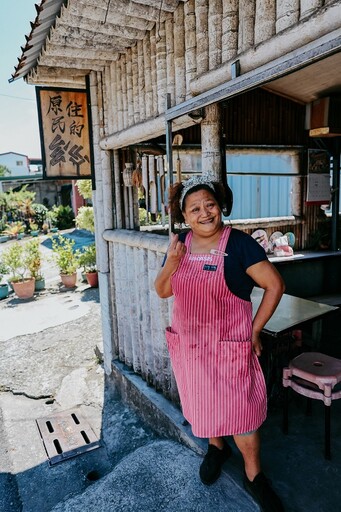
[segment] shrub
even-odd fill
[[[80,255],[79,251],[74,251],[75,241],[64,237],[60,235],[56,238],[53,238],[52,243],[53,258],[57,265],[59,269],[61,274],[71,275],[75,272],[79,266],[79,259]]]
[[[76,183],[79,193],[84,199],[92,199],[92,184],[91,180],[77,180]]]
[[[54,205],[52,209],[55,221],[55,225],[60,230],[74,227],[74,214],[72,208],[69,206],[64,206],[62,205],[58,206]]]
[[[77,228],[82,229],[84,229],[92,233],[95,233],[94,214],[93,207],[84,206],[79,208],[78,213],[78,214],[75,219]]]

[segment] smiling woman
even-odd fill
[[[170,191],[170,206],[172,218],[178,222],[185,222],[191,228],[185,240],[180,242],[178,235],[173,235],[164,264],[155,281],[155,287],[159,297],[166,298],[174,295],[172,323],[166,330],[166,338],[184,416],[191,425],[195,436],[209,438],[208,451],[200,467],[200,478],[204,484],[210,485],[219,477],[223,463],[231,454],[231,449],[223,437],[233,435],[236,444],[243,456],[245,465],[245,488],[257,498],[264,495],[271,512],[283,512],[283,506],[261,471],[260,462],[260,441],[258,429],[266,417],[266,391],[264,379],[258,358],[262,350],[260,332],[273,313],[284,291],[284,286],[280,276],[268,260],[264,251],[253,238],[222,223],[222,205],[226,202],[220,185],[205,177],[192,177],[186,181],[175,184]],[[255,283],[266,291],[253,321],[250,293]],[[225,259],[228,258],[227,267],[233,269],[233,273],[225,273]]]

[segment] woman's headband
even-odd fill
[[[214,184],[213,180],[206,176],[207,177],[201,176],[195,176],[190,178],[183,182],[181,183],[185,186],[184,187],[181,192],[179,203],[181,211],[183,210],[183,202],[186,195],[191,189],[198,186],[199,185],[204,185],[210,188],[214,193],[215,191]]]

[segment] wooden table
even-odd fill
[[[263,328],[263,332],[274,337],[278,337],[308,322],[313,322],[330,313],[338,309],[338,307],[328,305],[305,299],[284,294],[274,314]],[[264,291],[262,289],[255,287],[252,292],[251,299],[253,306],[253,315],[256,313],[263,296]]]

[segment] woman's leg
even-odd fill
[[[212,437],[214,438],[209,438],[209,445],[211,445],[215,446],[219,449],[222,450],[224,446],[224,442],[223,437]]]
[[[245,472],[248,479],[252,481],[256,475],[260,473],[261,469],[260,458],[260,436],[258,431],[249,434],[239,435],[235,435],[234,440],[243,457],[245,466]]]

